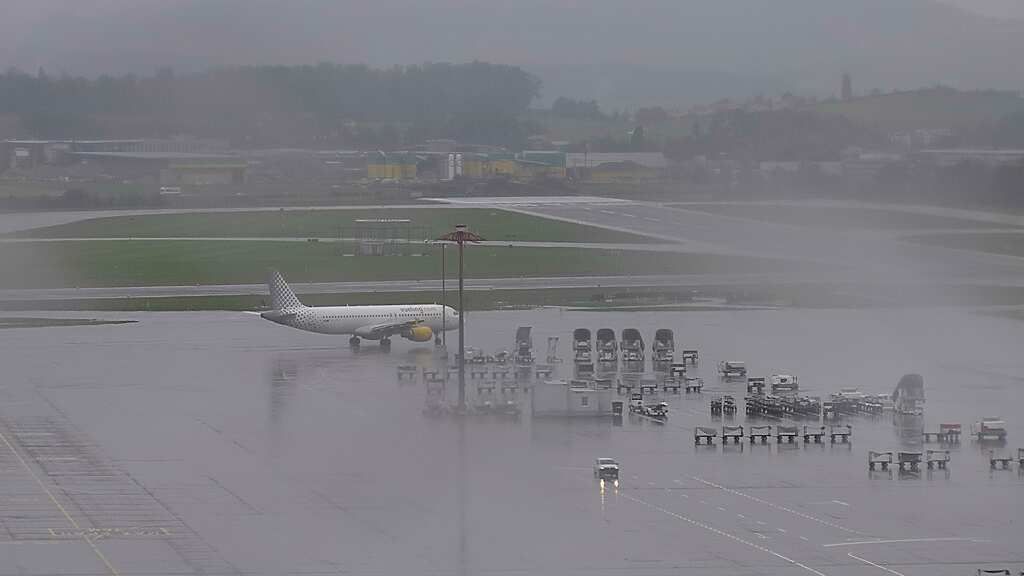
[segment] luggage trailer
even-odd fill
[[[675,349],[674,334],[672,330],[663,328],[656,330],[652,347],[652,358],[654,364],[663,366],[671,364],[674,360]]]

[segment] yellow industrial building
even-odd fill
[[[462,168],[462,176],[468,178],[518,177],[520,173],[515,157],[509,154],[466,154],[463,159]]]
[[[582,171],[584,178],[580,179],[596,183],[625,183],[658,179],[661,175],[661,171],[657,169],[643,166],[632,162],[618,162],[616,163],[607,163]]]
[[[543,150],[541,151],[525,151],[516,156],[517,177],[527,179],[547,178],[560,179],[566,179],[566,152]]]
[[[464,154],[462,162],[462,176],[468,178],[487,178],[493,176],[493,169],[492,164],[487,155],[481,154]]]
[[[410,154],[389,154],[377,153],[371,157],[367,166],[367,178],[374,180],[408,180],[417,178],[417,160],[415,156]]]
[[[472,153],[450,154],[436,157],[439,163],[450,162],[450,167],[441,166],[442,180],[446,171],[451,170],[447,178],[458,177],[474,179],[505,178],[528,180],[541,178],[550,179],[566,179],[566,153],[559,151],[525,151],[516,155],[505,153]],[[417,155],[409,153],[386,153],[380,152],[371,155],[367,164],[367,177],[372,180],[408,180],[418,178]],[[457,160],[453,160],[448,156],[458,156]]]

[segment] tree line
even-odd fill
[[[0,113],[17,115],[20,136],[44,138],[166,136],[178,134],[227,138],[238,146],[297,145],[351,146],[357,138],[372,144],[378,132],[384,132],[383,139],[419,141],[425,138],[451,137],[485,144],[516,145],[528,135],[519,119],[539,93],[540,81],[518,67],[477,62],[462,64],[435,63],[379,69],[362,65],[322,64],[310,66],[245,66],[220,68],[181,76],[166,68],[150,76],[123,75],[92,78],[47,75],[42,69],[34,75],[12,69],[0,76]]]

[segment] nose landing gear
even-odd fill
[[[351,348],[356,349],[360,348],[360,338],[356,336],[352,336],[349,340],[349,344]]]

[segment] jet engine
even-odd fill
[[[404,330],[401,334],[402,337],[411,341],[418,342],[425,342],[430,341],[433,337],[433,330],[428,326],[415,326]]]

